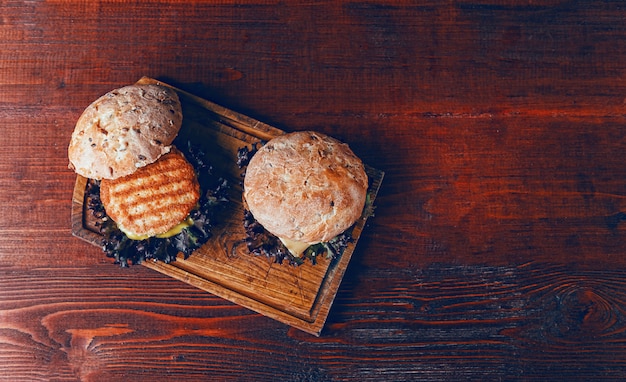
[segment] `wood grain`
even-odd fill
[[[625,221],[626,167],[623,163],[626,83],[626,13],[620,1],[556,0],[361,1],[225,2],[152,0],[137,2],[54,0],[0,3],[0,381],[234,380],[338,381],[487,380],[620,380],[626,374],[624,338]],[[75,176],[67,167],[66,148],[76,120],[86,105],[110,89],[134,82],[142,76],[153,77],[286,131],[316,129],[347,142],[366,163],[385,171],[385,184],[378,197],[375,217],[368,221],[319,339],[143,267],[119,270],[94,247],[71,236],[70,209]]]
[[[574,271],[570,268],[533,263],[510,267],[434,265],[417,273],[400,269],[386,271],[361,269],[350,285],[337,295],[337,305],[322,336],[317,338],[295,329],[285,332],[282,325],[194,288],[138,267],[104,274],[101,268],[63,269],[2,272],[3,351],[12,362],[2,362],[3,375],[12,375],[17,380],[105,380],[160,378],[165,371],[168,378],[229,379],[234,375],[246,375],[245,379],[304,380],[418,380],[469,379],[510,380],[522,376],[526,380],[539,380],[559,369],[562,379],[619,378],[626,364],[621,355],[625,345],[623,307],[625,297],[624,272]],[[41,369],[42,362],[55,365],[54,369]],[[132,362],[139,359],[147,360],[140,365]],[[85,286],[76,289],[77,279]]]

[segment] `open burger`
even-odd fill
[[[324,253],[329,257],[339,255],[351,240],[350,229],[363,214],[366,207],[368,178],[363,164],[347,145],[329,136],[314,131],[303,131],[278,136],[259,148],[239,150],[239,165],[245,168],[243,187],[244,219],[247,246],[252,253],[265,255],[281,263],[286,259],[292,264],[300,264],[307,258],[314,263],[317,256]]]
[[[136,84],[113,90],[99,98],[86,108],[77,122],[68,147],[69,167],[78,174],[89,179],[86,194],[88,208],[93,212],[103,237],[103,248],[107,255],[123,266],[149,259],[161,260],[165,262],[174,261],[179,252],[188,256],[211,237],[210,224],[214,205],[225,201],[225,182],[212,178],[204,153],[190,144],[177,147],[174,142],[182,125],[182,108],[177,93],[171,88],[154,84],[140,85]]]

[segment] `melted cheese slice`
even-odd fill
[[[285,246],[294,256],[299,257],[311,244],[295,241],[288,239],[278,237]]]
[[[166,232],[164,233],[155,235],[155,237],[160,238],[168,238],[176,235],[180,233],[184,229],[192,225],[193,225],[193,221],[189,216],[187,218]],[[146,240],[151,236],[145,235],[136,235],[130,232],[126,231],[123,227],[118,225],[118,227],[129,239],[134,240]]]

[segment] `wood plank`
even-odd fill
[[[0,270],[0,347],[0,371],[14,380],[109,380],[177,378],[208,379],[230,379],[233,375],[255,380],[357,380],[361,381],[458,380],[543,380],[557,369],[561,380],[621,379],[626,371],[626,360],[618,355],[626,352],[625,320],[621,307],[626,305],[626,271],[617,269],[610,271],[579,271],[569,266],[531,263],[514,266],[471,266],[438,264],[422,270],[358,268],[345,279],[321,337],[315,337],[294,328],[287,330],[283,324],[141,266],[123,270],[105,266],[66,268]]]

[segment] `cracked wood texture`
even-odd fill
[[[0,381],[138,381],[181,380],[268,381],[615,380],[626,376],[626,174],[625,153],[626,45],[626,10],[620,1],[555,0],[521,1],[418,1],[224,2],[159,0],[128,3],[113,1],[34,0],[0,2],[0,340]],[[108,90],[137,81],[142,75],[156,78],[287,131],[316,129],[346,141],[365,162],[386,172],[374,217],[366,225],[320,337],[309,335],[141,266],[119,269],[96,248],[70,235],[70,208],[75,175],[67,169],[66,148],[76,120],[88,104]]]

